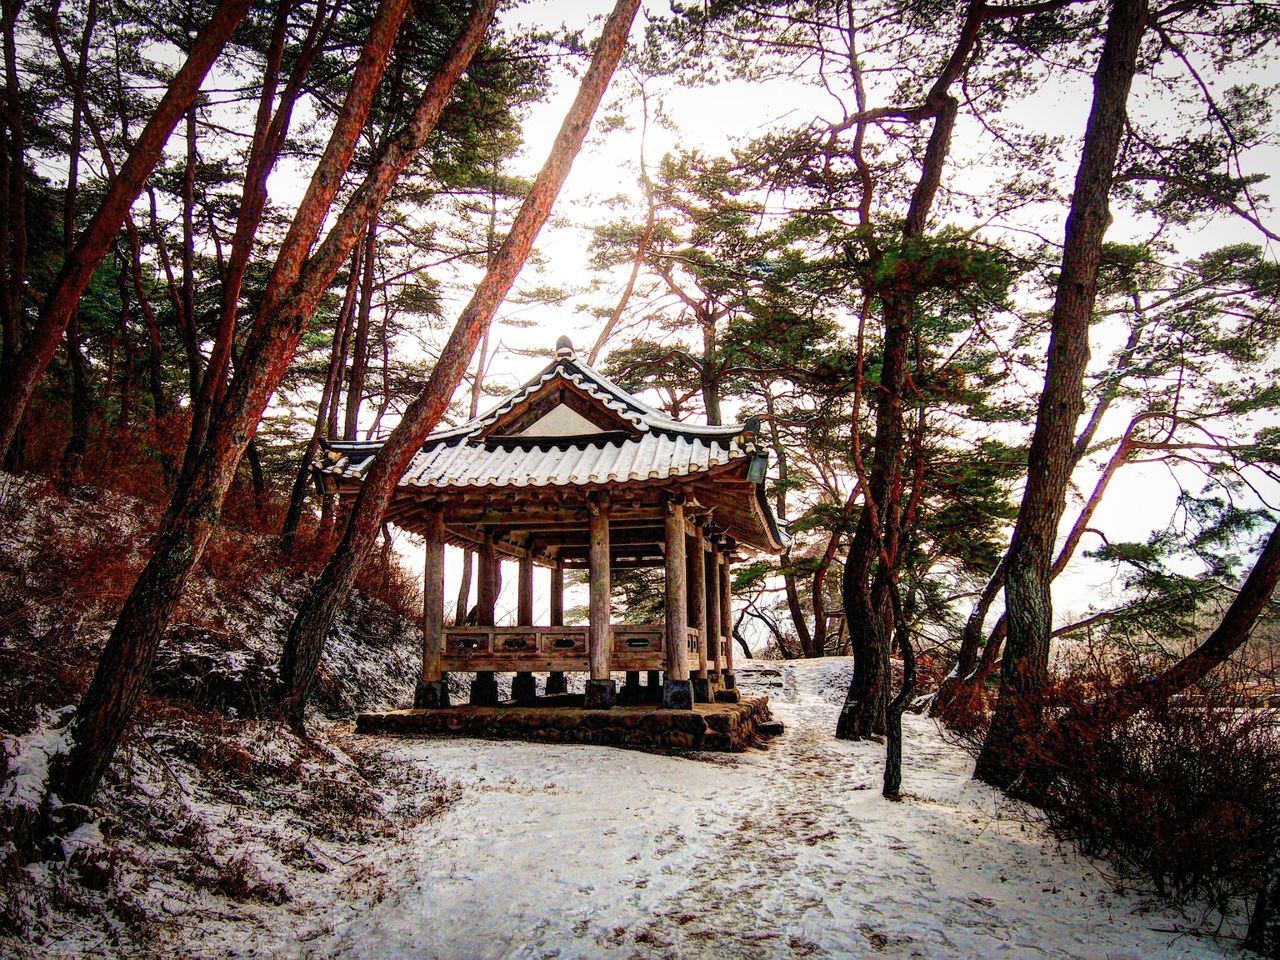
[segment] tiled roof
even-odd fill
[[[756,443],[755,430],[742,425],[705,426],[671,420],[642,402],[578,359],[563,353],[535,377],[482,416],[455,427],[439,430],[429,435],[402,477],[400,488],[495,488],[585,485],[667,479],[699,475],[738,462],[759,460],[753,476],[769,527],[777,530],[762,496],[764,450]],[[622,438],[615,432],[593,437],[534,436],[515,441],[483,437],[485,430],[556,378],[562,378],[626,421],[637,431],[635,436]],[[318,470],[336,480],[360,481],[381,447],[381,441],[330,441],[328,460],[317,464]],[[786,536],[775,532],[774,539]]]

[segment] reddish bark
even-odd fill
[[[640,0],[619,0],[606,22],[594,56],[550,152],[502,245],[460,316],[422,391],[407,408],[399,425],[389,436],[362,483],[337,550],[299,609],[282,655],[280,671],[285,715],[298,727],[302,725],[305,706],[319,663],[325,635],[361,568],[374,549],[382,519],[409,460],[440,419],[463,376],[477,344],[522,267],[580,149],[600,101],[623,52]]]
[[[345,342],[359,278],[356,259],[353,258],[342,305],[337,315],[329,366],[318,408],[312,435],[305,449],[295,476],[288,507],[281,531],[282,545],[286,552],[291,549],[302,512],[311,475],[312,465],[323,438],[331,409],[336,410],[340,374]]]
[[[17,357],[13,369],[0,387],[0,459],[7,454],[32,394],[55,353],[73,309],[108,250],[129,209],[161,155],[163,148],[179,118],[189,109],[208,70],[249,7],[249,0],[223,0],[194,44],[187,59],[174,78],[115,178],[110,182],[101,205],[63,265],[45,300],[35,329]]]
[[[311,275],[319,291],[292,284],[289,310],[258,317],[254,331],[205,446],[189,475],[181,479],[163,520],[151,556],[127,598],[73,721],[73,745],[50,787],[66,802],[85,803],[92,797],[148,677],[153,659],[182,591],[216,524],[225,496],[269,396],[282,375],[309,313],[300,316],[297,310],[313,308],[333,273]],[[377,10],[335,127],[283,247],[272,276],[277,288],[285,277],[298,278],[309,240],[319,228],[354,151],[354,142],[366,118],[408,0],[383,0]],[[432,127],[461,69],[459,65],[439,95],[440,103],[422,137]],[[334,231],[352,216],[349,204]]]
[[[1052,617],[1050,587],[1053,550],[1071,470],[1076,423],[1084,409],[1083,380],[1089,357],[1088,328],[1095,300],[1100,250],[1110,218],[1109,196],[1117,155],[1127,120],[1127,101],[1147,20],[1147,0],[1116,0],[1109,14],[1104,45],[1094,80],[1094,95],[1066,227],[1062,266],[1052,313],[1046,377],[1030,448],[1028,476],[1007,558],[1005,591],[1008,628],[997,707],[975,769],[976,778],[1005,789],[1017,779],[1022,763],[1019,741],[1039,722],[1035,699],[1047,676]]]
[[[297,52],[289,78],[276,104],[276,96],[289,16],[296,4],[288,0],[277,9],[268,50],[263,81],[234,233],[223,275],[219,320],[204,380],[192,403],[192,424],[186,459],[189,465],[204,444],[213,407],[225,389],[235,331],[235,324],[244,278],[267,200],[267,181],[285,141],[296,102],[304,82],[320,52],[333,20],[326,17],[327,7],[323,0],[317,4],[307,33]]]
[[[378,220],[376,212],[369,222],[363,245],[364,262],[362,271],[359,310],[357,314],[346,400],[343,435],[343,439],[352,440],[357,438],[360,409],[362,402],[369,361],[368,344],[369,329],[375,280]]]

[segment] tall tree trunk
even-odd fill
[[[73,722],[71,748],[50,786],[65,802],[84,803],[93,795],[140,694],[163,635],[183,589],[218,520],[224,497],[269,397],[278,384],[312,311],[353,245],[372,208],[379,207],[391,185],[434,126],[455,83],[480,41],[488,14],[464,54],[456,45],[428,88],[406,132],[381,155],[303,271],[305,257],[321,227],[352,156],[409,0],[384,0],[378,7],[333,131],[276,261],[260,312],[197,465],[178,485],[156,538],[152,554],[126,600]]]
[[[719,426],[722,422],[720,399],[720,387],[717,369],[717,320],[713,311],[707,310],[702,317],[700,323],[703,340],[703,349],[698,366],[701,391],[708,424]]]
[[[148,376],[155,415],[158,420],[167,414],[169,407],[168,400],[164,391],[162,344],[159,324],[145,284],[142,268],[140,237],[131,217],[126,217],[126,233],[130,249],[133,290],[147,328],[149,349],[148,360]],[[168,483],[172,482],[174,472],[172,458],[166,450],[161,454],[165,459],[165,472]]]
[[[1064,509],[1076,423],[1083,410],[1083,379],[1089,359],[1088,329],[1095,300],[1099,255],[1109,219],[1109,194],[1119,147],[1127,121],[1127,100],[1136,67],[1138,48],[1147,23],[1147,0],[1114,0],[1108,19],[1106,37],[1094,81],[1094,95],[1066,228],[1062,265],[1052,314],[1046,378],[1030,448],[1028,476],[1007,558],[1005,592],[1008,627],[997,707],[975,769],[976,778],[1005,789],[1014,783],[1022,768],[1021,738],[1038,732],[1041,714],[1036,700],[1047,676],[1052,617],[1049,573],[1059,520]]]
[[[894,573],[886,566],[896,562],[896,544],[901,508],[901,464],[905,438],[903,404],[914,310],[911,300],[893,293],[880,295],[885,328],[877,406],[874,456],[864,491],[864,505],[849,548],[842,581],[842,594],[854,659],[854,673],[837,725],[838,738],[859,739],[884,731],[890,684],[889,651],[894,632],[890,592]],[[903,229],[903,239],[909,242],[922,237],[949,151],[957,108],[956,99],[944,94],[939,102],[921,171]]]
[[[97,16],[97,1],[90,0],[82,33],[78,61],[71,77],[73,102],[71,138],[68,161],[68,170],[63,207],[63,255],[69,258],[74,247],[74,234],[78,194],[78,177],[86,97],[85,93],[89,48]],[[60,461],[60,474],[63,485],[74,483],[79,477],[82,460],[88,444],[89,420],[89,398],[87,365],[83,354],[76,307],[72,310],[68,322],[65,339],[72,384],[71,407],[71,432]],[[52,16],[56,19],[56,8]]]
[[[192,423],[184,460],[184,473],[194,468],[194,463],[206,440],[213,408],[225,392],[236,331],[236,320],[244,279],[267,201],[267,182],[285,142],[298,96],[332,26],[325,0],[316,4],[308,30],[297,52],[290,74],[277,104],[276,97],[290,14],[296,5],[292,0],[286,0],[277,8],[264,71],[264,76],[229,257],[223,271],[218,323],[205,374],[199,393],[192,398]]]
[[[930,715],[945,721],[953,704],[961,704],[977,689],[980,671],[975,669],[982,643],[985,620],[995,599],[1003,588],[1007,560],[1003,556],[980,594],[961,634],[956,663],[940,685],[930,706]],[[1051,577],[1056,578],[1069,562],[1089,521],[1100,502],[1110,480],[1132,451],[1130,437],[1139,420],[1135,419],[1130,425],[1072,528],[1051,569]],[[1071,469],[1072,473],[1089,451],[1102,421],[1118,394],[1123,381],[1123,374],[1114,372],[1094,405],[1085,427],[1077,437],[1072,453]],[[1116,371],[1128,368],[1140,345],[1147,321],[1142,317],[1134,326],[1124,347],[1115,357],[1112,365]],[[1006,631],[1002,616],[986,642],[1002,643]]]
[[[782,442],[777,423],[774,397],[770,386],[766,385],[763,391],[771,444],[777,465],[778,481],[775,497],[775,512],[778,517],[785,517],[787,504],[786,494],[790,479],[789,462],[785,446]],[[800,600],[798,585],[789,546],[782,556],[780,564],[784,583],[784,594],[789,614],[802,651],[806,653],[814,646],[806,614]]]
[[[903,663],[903,678],[901,688],[887,706],[886,731],[886,764],[883,778],[882,795],[888,799],[900,800],[902,773],[902,717],[915,686],[915,659],[908,626],[908,619],[904,612],[904,605],[898,601],[895,585],[893,602],[896,640]]]
[[[9,209],[6,287],[0,294],[4,298],[6,313],[21,330],[23,296],[27,256],[25,131],[23,103],[16,54],[17,21],[25,0],[3,0],[3,51],[5,67],[5,121],[7,129],[8,189]]]
[[[63,265],[45,299],[35,330],[17,357],[10,376],[0,385],[0,458],[6,457],[32,394],[55,353],[71,314],[95,271],[100,264],[131,205],[160,156],[164,146],[179,118],[188,110],[207,71],[248,9],[249,0],[224,0],[215,11],[139,137],[117,177],[110,182],[101,205]]]
[[[196,107],[194,102],[186,114],[186,154],[181,196],[182,206],[181,292],[180,299],[181,310],[179,328],[182,334],[188,364],[189,396],[198,397],[203,376],[203,359],[200,352],[196,316],[194,263],[195,249],[194,214],[197,155],[197,136]]]
[[[368,340],[373,294],[375,287],[375,272],[378,219],[375,211],[369,222],[364,241],[364,264],[362,272],[359,308],[352,351],[345,411],[343,439],[357,440],[360,411],[369,361]]]
[[[295,476],[288,507],[281,531],[283,549],[287,552],[291,550],[303,509],[315,459],[325,432],[331,407],[336,407],[339,372],[341,368],[341,352],[354,303],[359,274],[355,257],[353,257],[343,302],[336,318],[330,361],[318,408],[312,435],[305,449]]]
[[[0,11],[3,22],[0,32],[4,62],[4,142],[0,144],[2,191],[0,230],[0,324],[3,328],[3,349],[0,353],[0,411],[4,410],[9,386],[18,378],[22,339],[26,328],[22,305],[27,260],[25,135],[22,96],[16,56],[17,22],[25,0],[3,0]],[[22,419],[20,410],[15,417],[11,436],[0,436],[0,462],[9,470],[21,469],[22,443],[14,441]],[[4,422],[4,415],[0,412],[0,427]],[[50,355],[57,349],[55,340]]]
[[[550,152],[502,245],[450,335],[422,392],[407,408],[399,425],[389,436],[361,484],[338,548],[298,611],[282,654],[280,670],[284,713],[295,726],[302,727],[306,702],[320,661],[324,636],[373,548],[382,519],[407,464],[440,419],[463,376],[477,344],[527,258],[578,153],[600,101],[623,51],[640,0],[619,0],[605,23],[595,54]]]

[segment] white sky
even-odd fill
[[[675,120],[678,130],[649,125],[645,155],[651,165],[670,149],[695,147],[707,155],[725,154],[734,144],[757,135],[782,118],[798,122],[825,110],[830,115],[831,101],[815,89],[777,83],[761,85],[738,81],[709,87],[659,86],[666,113]],[[637,120],[631,133],[616,131],[603,138],[594,134],[580,154],[555,211],[579,223],[618,218],[620,211],[604,207],[603,199],[626,192],[637,222],[643,210],[636,180],[639,133]],[[1115,540],[1140,540],[1166,519],[1178,486],[1164,468],[1132,465],[1121,470],[1093,522]],[[599,330],[596,318],[567,309],[507,305],[499,315],[494,337],[515,348],[549,348],[560,333],[568,334],[582,350],[590,346]],[[554,223],[545,228],[536,248],[543,261],[540,269],[527,268],[516,289],[545,285],[585,284],[593,278],[585,269],[587,230]],[[1077,138],[1082,135],[1090,91],[1086,78],[1051,85],[1019,107],[1015,117],[1032,129]],[[1105,608],[1113,603],[1114,569],[1081,558],[1055,584],[1057,621],[1067,622],[1091,608]],[[527,144],[520,158],[521,172],[531,174],[539,167],[575,90],[577,81],[560,75],[553,96],[533,109],[526,125]],[[579,0],[543,0],[520,8],[515,15],[521,22],[579,27],[607,12],[610,3]],[[1187,257],[1232,242],[1265,240],[1241,221],[1219,219],[1179,238],[1179,249]],[[491,371],[490,384],[515,387],[538,369],[537,360],[499,356]],[[1062,237],[1064,208],[1034,210],[1026,225],[1051,238]],[[1108,240],[1145,239],[1144,227],[1119,212]],[[608,277],[594,303],[612,303],[625,282],[625,268]],[[1260,173],[1280,169],[1280,153],[1273,149],[1251,157]],[[957,159],[964,159],[968,121],[962,117],[953,142]],[[538,321],[532,329],[521,330],[501,325],[506,315]],[[1063,193],[1069,192],[1075,159],[1067,149],[1068,164],[1061,173]],[[1076,478],[1082,489],[1089,489],[1095,477],[1082,472]],[[1106,357],[1110,345],[1094,343],[1095,360]],[[504,591],[502,603],[514,609],[514,597]],[[645,9],[665,13],[665,5],[649,3]],[[456,581],[452,575],[445,596],[452,599]],[[585,28],[589,37],[598,34],[598,23]],[[540,610],[545,585],[538,579]],[[1087,537],[1082,549],[1098,546]],[[1135,101],[1147,91],[1135,89]],[[600,114],[609,112],[608,99]]]

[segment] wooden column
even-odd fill
[[[519,558],[518,567],[517,600],[517,625],[531,626],[533,622],[533,564],[531,556],[527,554]],[[536,699],[536,685],[532,672],[516,672],[512,685],[512,697],[515,701]]]
[[[478,559],[478,594],[476,623],[480,626],[493,626],[495,622],[495,612],[498,584],[498,564],[493,532],[486,527]],[[489,706],[498,704],[498,692],[495,674],[491,671],[477,671],[472,682],[470,694],[470,704]]]
[[[733,652],[733,616],[731,596],[731,567],[732,541],[726,541],[721,568],[720,584],[721,596],[721,628],[724,639],[724,661],[722,665],[722,682],[724,689],[717,694],[717,698],[731,702],[737,702],[740,696],[737,691],[733,668],[734,657]]]
[[[710,702],[711,694],[708,672],[708,620],[706,598],[706,566],[704,549],[705,543],[702,518],[696,518],[693,522],[694,532],[691,542],[691,554],[689,568],[688,601],[695,627],[698,631],[697,662],[692,679],[692,691],[696,702]]]
[[[443,590],[444,568],[443,554],[444,546],[444,529],[443,514],[437,509],[430,513],[426,539],[423,588],[424,598],[422,627],[423,631],[422,672],[415,691],[414,706],[419,709],[445,707],[449,705],[447,684],[442,669],[444,641],[444,601]]]
[[[563,560],[557,555],[554,567],[550,570],[549,613],[549,625],[560,626],[564,624],[564,573]],[[567,693],[565,674],[561,671],[549,672],[544,693],[549,696]]]
[[[665,621],[666,671],[663,693],[663,707],[671,709],[692,709],[693,701],[689,673],[687,637],[687,619],[685,569],[685,512],[682,500],[674,499],[667,503],[667,514],[665,520]]]
[[[589,709],[608,709],[613,705],[615,694],[614,684],[610,677],[609,662],[609,647],[611,642],[610,551],[608,520],[608,503],[606,498],[593,498],[589,503],[590,518],[589,533],[589,618],[588,644],[589,678],[587,684],[585,706]]]
[[[708,666],[709,680],[712,686],[718,688],[722,681],[721,637],[720,603],[721,599],[720,582],[721,555],[713,541],[708,552],[705,574],[705,592],[708,643]]]
[[[477,625],[484,626],[494,626],[499,572],[493,531],[485,528],[482,545],[478,556]]]

